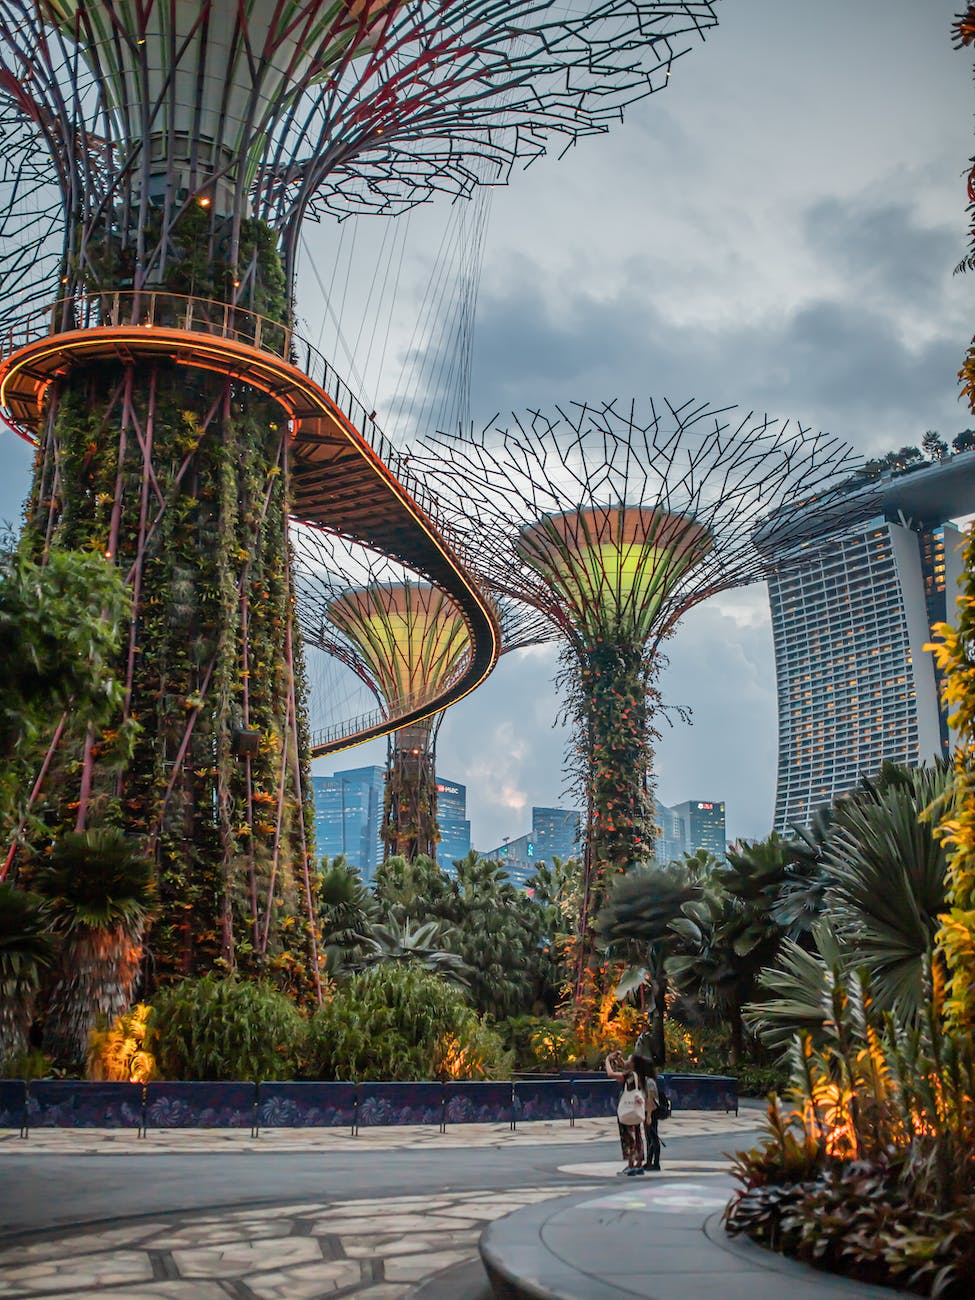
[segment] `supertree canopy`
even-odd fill
[[[488,673],[499,649],[495,615],[374,424],[323,359],[291,334],[293,282],[303,219],[406,208],[440,191],[462,196],[559,144],[606,130],[627,104],[665,86],[675,60],[715,22],[711,3],[611,0],[569,7],[518,0],[0,0],[0,127],[6,147],[0,187],[22,221],[0,253],[1,318],[7,333],[0,378],[5,418],[38,448],[23,545],[42,559],[53,545],[99,551],[126,574],[133,596],[132,621],[120,664],[126,703],[111,743],[90,730],[78,748],[64,735],[44,760],[45,783],[33,793],[34,828],[15,863],[29,877],[32,857],[66,831],[115,824],[139,837],[157,862],[157,915],[149,939],[153,977],[166,978],[212,966],[270,971],[296,989],[317,981],[301,645],[293,633],[289,516],[343,534],[393,556],[456,601],[473,642],[460,694]]]
[[[654,855],[655,834],[651,787],[658,650],[686,611],[711,595],[761,579],[769,562],[753,543],[752,535],[773,512],[784,528],[790,502],[826,496],[848,471],[850,451],[835,439],[790,424],[695,403],[657,405],[652,399],[642,404],[571,405],[474,434],[432,435],[414,462],[439,475],[442,499],[449,497],[456,524],[479,538],[479,550],[491,587],[545,615],[552,637],[561,641],[577,771],[587,808],[587,836],[577,956],[576,1006],[584,1016],[598,986],[598,964],[590,929],[609,876]]]
[[[419,853],[434,857],[440,836],[437,823],[436,739],[443,716],[442,701],[462,678],[472,650],[470,632],[456,604],[441,589],[403,576],[401,568],[382,556],[359,548],[351,555],[346,544],[319,531],[300,529],[295,534],[299,617],[306,642],[341,662],[362,680],[378,703],[384,720],[408,720],[389,733],[383,830],[386,857],[398,853],[413,861]],[[498,610],[502,652],[537,642],[546,635],[540,619],[526,607],[502,600]],[[327,749],[313,733],[313,753]]]
[[[469,638],[462,618],[447,596],[427,584],[404,583],[395,585],[375,585],[350,591],[336,598],[328,607],[328,619],[358,650],[358,658],[372,679],[375,693],[390,711],[428,700],[441,683],[455,674],[462,656],[469,653]],[[435,857],[437,840],[435,747],[437,715],[418,720],[390,735],[382,835],[386,851],[413,859],[420,853]]]

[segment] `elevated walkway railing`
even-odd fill
[[[374,411],[370,413],[320,352],[286,325],[237,305],[208,299],[147,290],[80,293],[59,300],[18,320],[0,339],[0,358],[4,359],[29,344],[66,332],[98,328],[144,327],[176,330],[234,341],[267,353],[297,368],[324,392],[441,531],[445,530],[438,504],[427,488],[409,469],[409,457],[399,451],[377,425]]]
[[[416,709],[422,708],[431,701],[430,692],[395,698],[386,708],[378,707],[362,713],[350,719],[313,731],[310,737],[312,751],[344,736],[358,733],[386,723],[395,723],[397,718],[406,716]],[[449,685],[460,676],[459,671],[438,686],[438,690]]]

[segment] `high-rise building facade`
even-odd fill
[[[316,843],[318,855],[332,857],[343,854],[350,865],[357,869],[365,882],[371,881],[377,866],[383,861],[383,846],[381,837],[384,797],[384,770],[380,765],[335,772],[332,777],[313,777]]]
[[[862,777],[874,776],[886,759],[910,767],[947,754],[949,738],[932,655],[923,648],[931,639],[931,623],[952,619],[961,564],[959,548],[963,535],[947,521],[975,510],[975,452],[854,487],[838,502],[808,504],[781,527],[774,550],[778,565],[768,582],[778,688],[779,738],[775,830],[808,823],[815,810],[854,788]]]
[[[556,856],[563,862],[571,858],[578,858],[582,850],[582,837],[581,814],[576,810],[554,808],[532,807],[532,832],[513,839],[507,839],[497,847],[478,854],[479,858],[496,860],[502,863],[510,881],[520,888],[524,888],[537,867],[544,862],[550,865]]]
[[[669,809],[681,822],[684,852],[693,853],[704,850],[718,857],[723,857],[727,847],[725,805],[723,801],[687,800]]]
[[[686,840],[683,822],[675,810],[662,804],[659,800],[654,800],[654,817],[657,833],[655,852],[655,861],[662,865],[672,862],[680,858],[686,850]]]
[[[532,807],[532,837],[536,859],[551,864],[553,857],[557,857],[563,862],[571,858],[578,858],[581,850],[581,814],[576,810],[558,808]]]
[[[502,865],[510,882],[518,888],[524,889],[537,868],[536,845],[528,834],[516,838],[505,840],[502,844],[486,852],[478,854],[478,858],[499,861]]]
[[[471,827],[466,815],[466,786],[438,776],[436,780],[437,802],[437,821],[440,837],[437,847],[437,860],[442,869],[448,871],[452,870],[454,862],[467,856],[471,848]]]

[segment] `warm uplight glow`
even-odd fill
[[[207,196],[204,195],[199,197],[197,201],[199,206],[205,209],[211,207],[211,199]]]

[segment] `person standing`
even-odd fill
[[[660,1098],[656,1067],[651,1056],[640,1054],[641,1043],[638,1039],[637,1047],[629,1061],[631,1067],[637,1079],[638,1085],[645,1095],[646,1111],[643,1136],[646,1153],[645,1169],[651,1171],[659,1171],[661,1146],[658,1128],[658,1110]]]
[[[644,1171],[644,1126],[646,1118],[646,1094],[640,1085],[636,1071],[632,1067],[632,1062],[625,1059],[620,1051],[613,1051],[606,1057],[605,1068],[607,1075],[623,1085],[623,1089],[617,1102],[617,1115],[622,1154],[627,1166],[619,1173],[629,1176],[642,1175]]]

